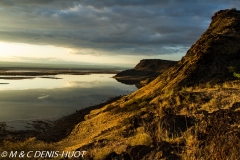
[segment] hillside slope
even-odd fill
[[[184,57],[175,65],[155,79],[153,82],[131,95],[130,97],[139,96],[144,96],[144,93],[157,95],[170,89],[178,89],[184,87],[202,84],[211,83],[209,84],[223,83],[226,81],[236,79],[233,75],[233,72],[240,72],[240,32],[239,28],[240,22],[240,12],[235,10],[221,10],[212,16],[212,21],[209,27],[203,34],[197,42],[189,49]]]
[[[226,10],[217,12],[212,18],[212,21],[209,27],[200,38],[188,51],[181,61],[166,71],[149,84],[128,96],[126,96],[116,102],[106,106],[99,110],[95,110],[85,117],[86,121],[82,122],[77,126],[67,140],[71,149],[76,148],[90,150],[89,154],[97,159],[100,159],[105,156],[110,157],[129,159],[135,157],[134,159],[157,159],[161,158],[172,159],[229,159],[236,158],[240,155],[239,138],[240,131],[238,127],[240,123],[239,115],[240,99],[238,96],[240,89],[239,80],[233,76],[233,72],[239,72],[240,56],[240,12],[235,10]],[[86,143],[77,143],[74,139],[77,137],[81,138],[89,132]],[[86,131],[82,126],[88,126],[92,129]],[[96,151],[102,155],[95,155]],[[215,148],[214,152],[209,148]],[[228,156],[227,152],[231,152]]]

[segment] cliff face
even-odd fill
[[[132,69],[126,70],[119,73],[114,76],[114,78],[121,82],[126,83],[132,84],[139,83],[139,82],[148,78],[148,82],[149,82],[171,67],[178,62],[174,61],[157,59],[143,59]]]
[[[162,73],[171,67],[178,62],[174,61],[167,60],[155,59],[144,59],[140,61],[134,68],[136,70],[144,71],[157,72]]]

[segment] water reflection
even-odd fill
[[[128,94],[138,89],[132,85],[126,85],[119,83],[113,78],[114,74],[94,74],[92,75],[59,75],[55,76],[57,79],[36,77],[32,79],[20,79],[16,80],[12,79],[1,79],[0,83],[8,83],[10,84],[0,86],[0,121],[22,120],[39,118],[40,119],[45,118],[60,117],[72,113],[76,110],[106,101],[110,97]]]
[[[128,80],[116,79],[117,81],[123,84],[130,85],[135,85],[137,89],[138,88],[139,89],[143,87],[144,85],[143,86],[140,82],[140,80]]]

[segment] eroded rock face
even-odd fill
[[[135,70],[148,71],[157,72],[162,73],[171,67],[178,62],[174,61],[167,60],[155,59],[144,59],[140,61],[134,68]]]
[[[230,80],[234,79],[233,72],[239,72],[240,70],[240,22],[240,11],[232,10],[223,10],[213,14],[212,21],[209,27],[203,34],[199,40],[193,45],[187,53],[183,60],[179,64],[179,66],[185,66],[186,70],[181,70],[181,72],[184,72],[187,76],[183,83],[192,85],[201,82],[218,82]]]
[[[149,82],[154,79],[168,69],[177,63],[176,61],[165,60],[157,59],[143,59],[132,69],[126,70],[119,73],[115,76],[113,77],[117,80],[123,83],[129,84],[133,84],[138,83],[143,80],[149,79]]]

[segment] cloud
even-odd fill
[[[73,54],[86,54],[82,51],[94,51],[94,54],[98,54],[97,52],[108,54],[114,54],[127,55],[125,54],[140,55],[171,54],[174,52],[185,52],[200,36],[207,28],[210,22],[212,16],[217,10],[234,7],[240,7],[240,2],[233,0],[226,2],[222,0],[214,0],[210,2],[206,0],[201,0],[194,1],[186,0],[180,1],[174,0],[170,1],[166,0],[158,1],[160,0],[107,0],[103,1],[95,0],[39,0],[35,1],[31,0],[1,0],[0,3],[0,41],[17,42],[44,45],[48,44],[58,46],[71,48],[77,51]],[[171,49],[173,45],[176,49]]]

